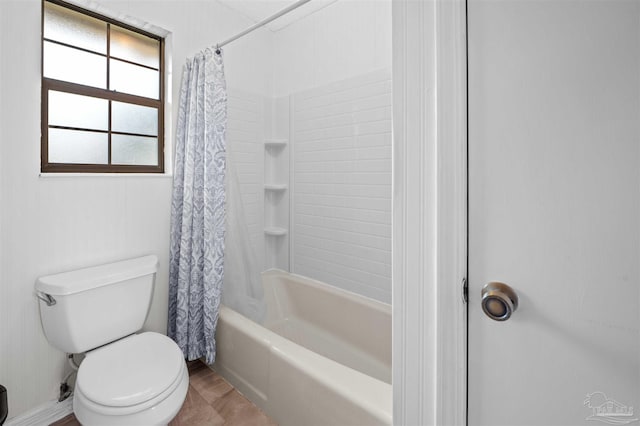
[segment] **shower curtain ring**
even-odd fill
[[[220,55],[221,54],[221,50],[220,49],[219,44],[216,44],[215,54],[216,53],[218,55]]]

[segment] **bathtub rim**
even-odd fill
[[[261,275],[275,275],[292,277],[306,284],[329,292],[335,294],[344,296],[351,300],[361,302],[379,311],[392,315],[392,305],[367,296],[362,295],[352,291],[344,289],[340,287],[302,275],[290,272],[277,268],[271,268],[262,272]]]

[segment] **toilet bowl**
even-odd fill
[[[156,255],[138,258],[38,278],[35,288],[39,303],[44,334],[52,345],[67,353],[85,353],[85,357],[78,369],[73,399],[74,412],[77,419],[84,425],[165,425],[175,417],[185,400],[189,384],[187,366],[182,352],[176,343],[165,335],[154,332],[137,333],[142,327],[148,314],[158,263]]]
[[[88,425],[164,425],[176,416],[185,398],[189,383],[187,368],[181,352],[172,340],[162,334],[147,332],[140,334],[135,334],[95,350],[88,353],[79,368],[75,387],[73,404],[76,417],[81,423]]]

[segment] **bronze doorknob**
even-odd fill
[[[507,321],[516,310],[518,306],[518,298],[516,293],[509,285],[499,282],[488,282],[482,289],[482,300],[481,302],[484,313],[490,318],[497,321]]]

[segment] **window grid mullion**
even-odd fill
[[[112,163],[112,101],[113,100],[109,99],[108,104],[108,164],[111,165]],[[111,31],[111,24],[107,22],[107,32],[106,36],[107,48],[106,74],[107,78],[107,90],[110,90],[111,87],[110,82],[110,51],[111,43],[110,45]]]
[[[108,102],[108,164],[111,165],[112,163],[112,102],[110,99]]]
[[[48,128],[52,129],[56,129],[78,131],[107,134],[111,133],[115,135],[119,135],[139,137],[153,138],[157,138],[157,135],[131,132],[121,131],[113,131],[97,129],[86,128],[69,126],[55,125],[48,125]]]
[[[122,92],[110,91],[105,89],[89,86],[48,78],[43,78],[43,85],[52,90],[81,95],[122,102],[159,108],[163,105],[160,99],[149,98],[137,95],[134,95]]]

